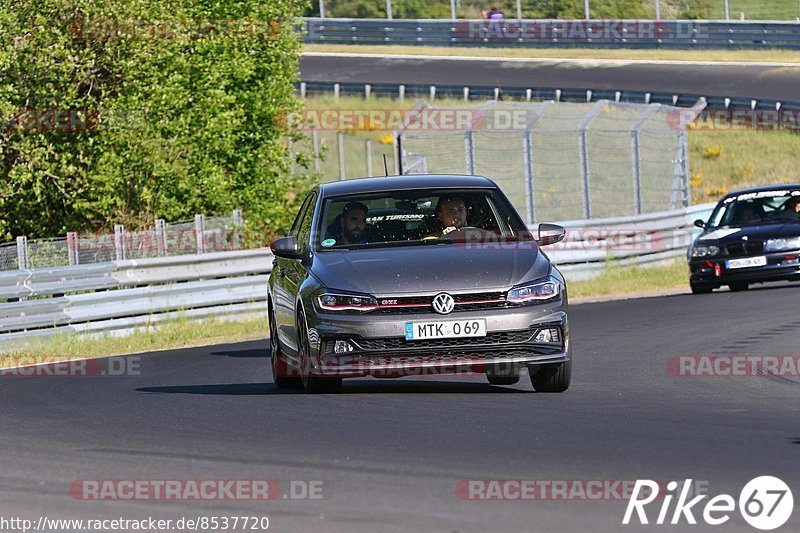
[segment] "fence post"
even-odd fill
[[[398,88],[398,97],[400,100],[404,100],[405,96],[405,86],[404,84],[400,84]]]
[[[340,85],[339,83],[335,83],[333,87],[334,92],[334,96],[335,100],[338,100],[340,95]]]
[[[155,219],[155,229],[157,248],[157,252],[158,256],[167,256],[167,243],[166,224],[164,219]]]
[[[451,19],[454,20],[456,19],[456,11],[455,0],[450,0],[451,15]]]
[[[436,92],[436,86],[431,84],[429,94],[431,102],[432,102],[435,100]]]
[[[325,18],[325,11],[324,4],[324,0],[319,0],[319,6],[320,14],[320,18],[323,19]]]
[[[365,153],[367,176],[369,177],[373,176],[372,152],[371,143],[371,139],[365,139]]]
[[[28,255],[27,236],[18,236],[16,239],[17,250],[18,268],[20,270],[25,270],[30,269],[29,257]]]
[[[683,190],[682,207],[688,207],[691,203],[690,177],[688,144],[686,130],[679,131],[680,156],[680,160]]]
[[[550,101],[538,105],[535,113],[530,117],[526,123],[523,135],[523,149],[526,199],[526,222],[530,227],[535,221],[535,192],[534,149],[532,136],[533,128],[536,123],[546,112],[548,107],[554,103]]]
[[[344,154],[344,149],[343,132],[337,132],[338,158],[339,156],[339,177],[341,181],[346,179],[345,165]]]
[[[70,266],[75,266],[79,264],[79,240],[77,232],[67,232],[67,238],[68,260]]]
[[[730,0],[724,0],[724,10],[725,20],[730,20],[729,1]]]
[[[465,132],[465,160],[466,174],[471,175],[475,175],[475,164],[474,143],[473,132],[470,124],[470,128]]]
[[[236,250],[240,249],[241,241],[241,234],[243,226],[243,218],[241,209],[235,209],[232,213],[233,235],[233,249]]]
[[[660,12],[660,0],[655,0],[655,18],[656,20],[660,20],[661,19]]]
[[[307,94],[307,86],[306,82],[301,82],[300,85],[300,94],[301,98],[305,99]]]
[[[641,172],[640,129],[653,113],[661,109],[661,104],[651,104],[634,123],[631,129],[632,169],[633,175],[633,192],[634,214],[639,216],[642,212]]]
[[[195,214],[194,223],[195,227],[196,247],[196,253],[201,254],[205,253],[204,234],[205,229],[204,226],[204,214]]]
[[[125,230],[124,225],[116,224],[114,227],[114,240],[115,256],[115,260],[120,261],[126,259],[125,240]]]
[[[592,219],[592,214],[590,192],[589,159],[587,136],[587,130],[590,123],[602,110],[609,102],[606,100],[598,100],[592,107],[579,124],[579,151],[583,190],[583,209],[584,219]]]
[[[386,16],[387,20],[392,20],[392,7],[391,0],[386,0]]]
[[[314,157],[314,168],[317,173],[320,169],[320,164],[319,143],[318,132],[316,128],[312,128],[312,138]]]
[[[590,0],[584,0],[584,7],[585,19],[589,19],[591,18],[590,13]]]
[[[369,84],[365,84],[364,86],[365,100],[370,100],[371,94],[371,85]]]

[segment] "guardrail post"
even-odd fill
[[[404,100],[405,96],[405,85],[401,84],[398,88],[398,97],[400,100]]]
[[[79,265],[79,240],[77,232],[67,232],[67,239],[68,261],[70,266],[74,266]]]
[[[344,149],[343,132],[337,132],[338,155],[339,157],[339,174],[340,180],[345,180],[346,175],[345,170]]]
[[[370,100],[371,94],[371,85],[369,84],[365,84],[364,86],[365,100]]]
[[[587,130],[590,123],[602,110],[609,102],[606,100],[598,100],[592,107],[580,123],[578,127],[579,133],[579,151],[583,190],[583,203],[584,219],[592,219],[590,191],[589,159],[587,136]]]
[[[232,211],[233,234],[233,249],[236,250],[240,249],[241,241],[241,234],[243,226],[243,218],[241,209],[236,209]]]
[[[125,229],[123,225],[119,224],[114,225],[114,236],[115,258],[117,261],[126,260]]]
[[[155,219],[155,231],[157,247],[157,252],[158,256],[167,256],[167,249],[168,245],[167,242],[166,223],[164,219]]]
[[[27,236],[18,236],[16,239],[17,250],[18,268],[20,270],[25,270],[30,269],[29,257],[28,255]]]
[[[335,83],[333,87],[334,93],[334,97],[337,101],[339,99],[340,93],[340,85],[339,83]]]
[[[463,97],[465,102],[468,102],[469,100],[469,87],[465,86],[464,88],[463,86]]]
[[[306,82],[301,82],[300,85],[300,94],[301,98],[306,98],[307,90],[307,86]]]
[[[431,85],[430,87],[430,91],[429,92],[431,101],[432,103],[435,99],[436,93],[436,87],[435,85]]]
[[[201,254],[205,253],[204,232],[205,232],[204,223],[204,214],[195,214],[194,223],[195,227],[196,247],[197,253]]]
[[[371,140],[366,138],[365,143],[365,153],[367,176],[371,177],[373,174],[372,153]]]

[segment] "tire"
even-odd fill
[[[311,363],[310,348],[308,340],[307,323],[304,315],[301,313],[297,318],[297,335],[298,345],[301,361],[301,378],[302,385],[306,392],[312,394],[336,392],[341,386],[343,378],[320,377],[312,375],[310,371]]]
[[[749,286],[749,283],[745,282],[738,282],[734,283],[729,283],[729,288],[731,292],[739,292],[748,290]]]
[[[571,380],[572,358],[567,361],[560,363],[539,365],[538,369],[529,366],[531,382],[536,392],[545,393],[558,393],[566,391],[570,385]]]
[[[515,385],[520,379],[520,368],[509,364],[498,363],[500,364],[496,364],[488,365],[486,369],[486,376],[490,384],[495,385]]]
[[[707,294],[712,292],[713,288],[714,287],[708,286],[700,286],[690,282],[691,292],[694,294]]]
[[[289,369],[280,347],[277,332],[277,327],[270,301],[270,306],[268,309],[270,333],[270,355],[273,380],[274,384],[279,388],[298,388],[302,386],[302,380],[298,377],[289,377]]]

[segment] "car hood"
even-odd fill
[[[724,246],[730,244],[742,241],[743,236],[749,240],[758,241],[764,241],[771,238],[783,238],[800,236],[800,220],[798,221],[777,222],[775,223],[751,226],[735,227],[715,228],[700,235],[697,239],[698,243],[702,241],[704,243],[717,242]]]
[[[311,271],[328,288],[379,295],[393,295],[427,293],[442,291],[487,291],[506,288],[522,282],[534,280],[546,276],[550,271],[550,262],[536,247],[529,245],[505,249],[477,250],[455,245],[328,251],[314,254]]]

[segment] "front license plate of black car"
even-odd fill
[[[453,338],[485,337],[487,333],[486,319],[471,319],[469,320],[447,321],[413,322],[409,322],[405,324],[405,336],[406,340],[413,340]]]
[[[767,264],[767,260],[766,256],[759,256],[757,257],[744,258],[738,259],[734,259],[726,261],[726,266],[728,269],[747,268],[753,267],[764,266]]]

